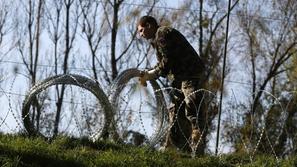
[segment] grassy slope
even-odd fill
[[[155,167],[159,166],[178,167],[192,166],[207,167],[215,167],[224,166],[228,167],[233,166],[247,166],[251,167],[268,166],[278,166],[274,157],[270,156],[258,156],[251,162],[248,156],[244,155],[228,155],[221,157],[208,156],[199,158],[190,158],[190,156],[172,151],[161,153],[144,147],[140,148],[124,145],[119,145],[109,142],[100,141],[93,143],[86,139],[75,139],[63,137],[60,137],[51,142],[43,140],[39,138],[31,138],[19,136],[7,135],[0,135],[0,166],[53,166],[57,167],[62,166],[80,167],[85,166],[113,166],[117,167],[122,166],[134,166],[141,167],[150,166]],[[279,166],[286,166],[288,167],[297,166],[297,158],[293,157],[288,160],[282,160],[279,164]]]

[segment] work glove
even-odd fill
[[[141,85],[146,87],[147,85],[146,81],[151,80],[156,78],[155,70],[148,70],[150,71],[144,70],[146,71],[141,71],[139,79],[139,81]]]

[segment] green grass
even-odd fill
[[[86,139],[78,139],[66,137],[59,137],[52,141],[46,141],[40,138],[31,138],[18,135],[6,135],[0,134],[0,166],[43,166],[41,167],[51,166],[57,167],[64,166],[78,167],[89,166],[94,166],[98,167],[103,166],[112,166],[119,167],[123,166],[152,167],[164,166],[165,167],[184,167],[188,166],[207,167],[235,167],[239,166],[250,167],[254,167],[265,166],[270,167],[281,166],[290,167],[297,166],[297,158],[295,157],[277,162],[275,158],[271,155],[263,156],[257,156],[251,161],[248,155],[239,154],[225,155],[220,157],[212,156],[208,156],[196,158],[191,158],[190,155],[180,153],[173,150],[162,153],[145,147],[135,147],[126,145],[122,145],[106,141],[99,141],[94,143]]]

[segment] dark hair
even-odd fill
[[[138,24],[136,25],[146,26],[147,23],[155,27],[158,27],[158,24],[155,18],[151,16],[142,16],[138,22]]]

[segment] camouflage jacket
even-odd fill
[[[156,70],[157,76],[167,77],[172,80],[186,80],[199,79],[201,75],[204,71],[205,67],[200,57],[194,49],[186,39],[180,32],[175,29],[165,26],[161,26],[163,27],[159,27],[155,35],[155,39],[151,43],[156,50],[157,57],[158,63],[152,68]]]

